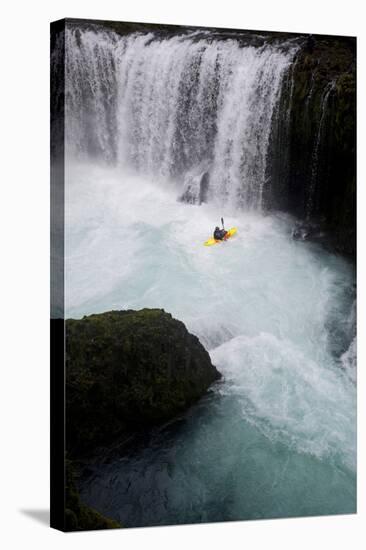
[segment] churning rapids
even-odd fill
[[[355,512],[356,503],[356,401],[354,269],[348,262],[312,244],[291,239],[292,218],[286,214],[267,214],[262,205],[263,189],[269,179],[267,156],[272,122],[285,76],[290,69],[296,46],[290,43],[256,47],[239,45],[234,39],[222,41],[203,33],[165,38],[142,34],[119,37],[111,32],[73,29],[67,32],[66,113],[66,316],[73,317],[115,309],[164,308],[201,339],[224,378],[187,415],[151,434],[125,456],[116,454],[89,467],[80,487],[83,500],[126,526],[133,526]],[[188,186],[196,186],[205,170],[210,176],[207,203],[191,204],[177,200]],[[238,236],[223,244],[207,248],[202,245],[223,215],[227,226],[238,226]]]

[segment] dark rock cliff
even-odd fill
[[[271,175],[271,184],[267,198],[268,206],[286,210],[305,220],[319,222],[329,235],[334,249],[354,258],[356,249],[356,42],[354,38],[313,36],[304,39],[284,85],[272,136]]]
[[[156,309],[145,309],[140,311],[115,311],[89,316],[79,320],[67,320],[66,325],[66,431],[67,449],[71,456],[83,454],[97,445],[106,444],[118,436],[168,420],[183,411],[204,394],[211,383],[221,376],[212,364],[209,355],[196,337],[189,333],[184,324],[162,310]]]

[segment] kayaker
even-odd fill
[[[216,240],[224,240],[226,236],[227,232],[225,229],[221,229],[218,227],[216,227],[214,231],[213,238]]]

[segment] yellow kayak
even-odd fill
[[[227,231],[225,238],[222,240],[217,240],[213,238],[211,238],[204,242],[204,246],[211,246],[222,242],[233,236],[233,235],[237,233],[237,229],[235,226]]]

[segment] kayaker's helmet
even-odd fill
[[[215,231],[219,230],[219,227],[217,225],[215,228]]]

